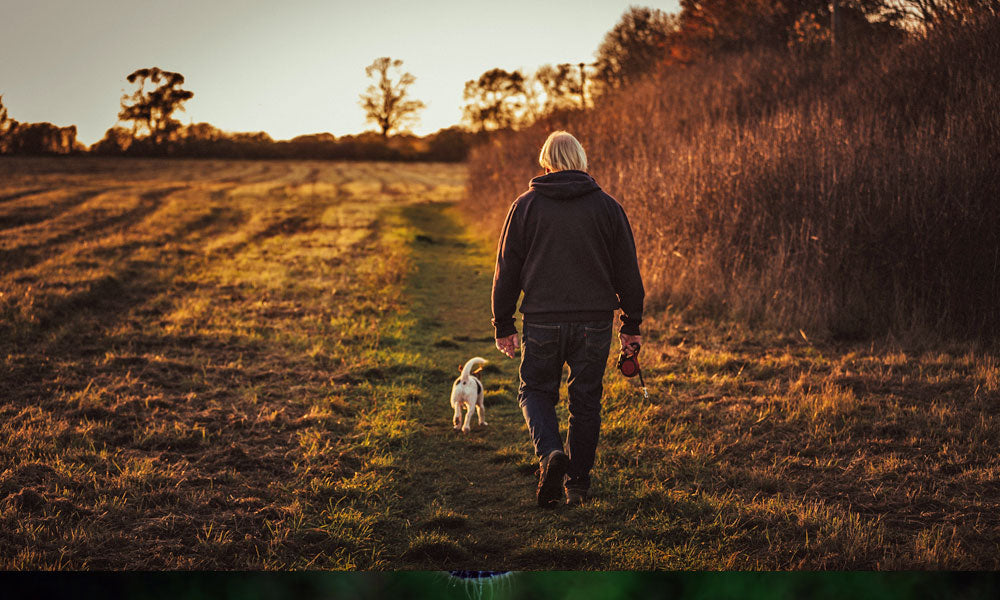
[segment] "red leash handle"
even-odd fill
[[[623,347],[618,359],[617,367],[624,376],[629,378],[641,373],[637,358],[637,354],[639,349],[639,344],[633,343],[627,347]]]
[[[649,396],[637,358],[638,353],[641,347],[639,343],[634,342],[626,348],[623,348],[623,356],[619,358],[619,362],[618,366],[624,376],[629,377],[638,375],[644,396],[648,400]],[[625,354],[628,350],[632,350],[630,354]]]

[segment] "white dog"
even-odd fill
[[[467,411],[461,430],[467,434],[471,429],[472,416],[474,411],[478,414],[479,425],[488,425],[485,419],[484,396],[483,387],[481,381],[473,375],[473,369],[488,362],[484,358],[474,357],[465,364],[461,371],[461,376],[455,380],[451,394],[451,404],[454,409],[453,425],[456,430],[460,428],[462,421],[462,410],[464,407]],[[478,374],[481,368],[474,372]]]

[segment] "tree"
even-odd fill
[[[519,98],[515,91],[506,102],[514,126],[525,127],[546,116],[558,112],[586,107],[585,93],[591,86],[585,70],[589,65],[585,63],[570,64],[564,63],[556,65],[546,64],[539,67],[533,75],[524,77],[521,83],[522,91]],[[484,90],[478,89],[479,94]]]
[[[689,58],[741,50],[756,46],[787,47],[818,46],[832,36],[831,1],[823,0],[746,0],[740,3],[727,0],[681,0],[677,45],[686,49]],[[837,0],[838,20],[847,38],[871,38],[883,35],[894,29],[903,16],[896,0]]]
[[[213,142],[225,139],[228,136],[221,130],[207,122],[200,122],[198,123],[193,123],[183,128],[182,135],[186,140],[207,141]]]
[[[526,84],[524,76],[517,70],[510,72],[503,69],[496,68],[485,72],[476,80],[466,81],[463,97],[466,101],[463,111],[465,120],[475,129],[480,131],[512,127],[522,119],[526,104],[525,92]]]
[[[585,93],[586,76],[584,70],[587,64],[581,63],[576,65],[564,63],[554,66],[547,64],[540,67],[536,72],[534,78],[544,91],[545,99],[545,112],[583,107],[585,103],[584,93]]]
[[[69,154],[77,149],[76,136],[77,132],[76,126],[60,127],[48,122],[19,124],[10,134],[7,141],[8,150],[14,154]]]
[[[394,60],[389,57],[381,57],[374,60],[365,70],[367,77],[376,79],[375,83],[367,88],[366,92],[360,95],[360,104],[366,113],[366,121],[377,124],[384,139],[389,136],[390,131],[398,132],[418,120],[416,113],[426,107],[423,101],[408,99],[408,89],[415,81],[415,77],[407,72],[400,73],[395,79],[390,75],[390,70],[399,71],[402,66],[402,60]]]
[[[133,122],[133,137],[138,138],[139,130],[144,130],[147,138],[157,147],[163,146],[181,126],[180,122],[171,117],[176,110],[183,110],[182,104],[193,97],[193,93],[180,87],[184,82],[184,76],[178,73],[162,70],[157,67],[138,69],[126,77],[130,83],[138,83],[138,89],[130,96],[126,95],[122,97],[121,110],[118,116],[120,120]],[[147,82],[157,86],[149,91],[145,89]]]
[[[678,29],[678,18],[660,10],[643,7],[631,6],[622,16],[619,22],[605,36],[596,53],[597,63],[597,78],[604,85],[613,88],[618,88],[640,77],[648,72],[660,62],[666,54],[672,36]]]
[[[60,127],[49,122],[35,123],[21,123],[9,117],[8,109],[4,106],[0,95],[0,154],[67,154],[80,150],[83,146],[76,141],[77,130],[76,126]]]
[[[883,0],[884,4],[908,17],[921,23],[926,27],[932,27],[947,23],[963,23],[980,16],[1000,14],[1000,0]]]
[[[459,126],[451,126],[428,136],[427,156],[432,160],[441,161],[461,161],[467,157],[469,149],[475,138],[475,134],[471,133]]]
[[[0,94],[0,154],[7,152],[11,134],[18,124],[16,121],[9,118],[7,108],[3,105],[2,96]]]
[[[132,144],[134,140],[134,136],[126,129],[118,126],[113,126],[106,131],[102,139],[92,145],[90,149],[91,153],[103,155],[120,155],[125,153]]]

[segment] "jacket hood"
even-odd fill
[[[530,183],[530,189],[547,197],[558,200],[570,200],[601,189],[594,179],[585,172],[577,170],[565,170],[546,174],[533,178]]]

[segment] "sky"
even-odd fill
[[[135,89],[124,78],[135,69],[154,66],[181,73],[194,96],[176,116],[182,123],[208,122],[226,131],[265,131],[278,140],[309,133],[330,132],[337,136],[371,130],[357,101],[370,82],[363,69],[381,55],[403,60],[403,68],[417,77],[410,93],[427,104],[413,132],[423,135],[460,122],[464,83],[495,67],[532,71],[542,64],[591,62],[604,34],[613,27],[631,3],[677,13],[678,0],[617,1],[507,0],[484,2],[468,0],[3,0],[0,12],[0,94],[11,118],[24,122],[48,121],[61,126],[78,125],[78,140],[90,145],[116,123],[122,95]]]

